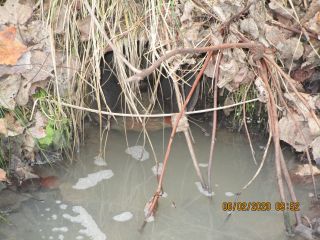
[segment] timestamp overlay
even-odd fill
[[[262,202],[256,201],[228,201],[224,201],[221,206],[223,211],[229,211],[227,212],[234,211],[285,211],[291,211],[293,212],[300,211],[300,203],[298,202],[280,202],[282,201],[277,202],[261,201]]]

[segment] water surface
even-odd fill
[[[109,133],[104,156],[107,166],[99,166],[94,163],[96,157],[99,153],[99,132],[97,128],[91,127],[87,129],[86,142],[77,155],[77,162],[66,170],[60,171],[62,182],[59,190],[34,193],[35,197],[44,199],[44,203],[31,199],[25,202],[18,211],[8,216],[8,221],[14,224],[0,224],[0,239],[22,239],[26,240],[43,239],[96,239],[120,239],[153,239],[157,240],[180,239],[189,240],[200,239],[204,240],[227,239],[264,239],[277,240],[286,238],[282,221],[282,213],[277,211],[259,212],[234,212],[230,218],[226,221],[228,214],[222,210],[222,202],[227,201],[234,201],[236,197],[231,194],[239,192],[255,173],[258,167],[253,162],[246,137],[223,130],[218,131],[213,170],[214,195],[211,200],[200,193],[194,183],[198,180],[196,176],[183,134],[178,134],[173,145],[164,182],[164,190],[168,196],[161,199],[156,216],[155,221],[147,224],[142,233],[138,231],[144,220],[144,206],[156,189],[156,178],[151,169],[155,164],[155,160],[162,161],[170,133],[169,129],[148,135],[152,142],[152,148],[147,138],[137,133],[128,133],[126,137],[123,132],[113,131]],[[279,198],[275,177],[275,170],[273,157],[270,153],[261,173],[248,189],[241,194],[239,201],[271,201],[272,207]],[[199,128],[193,128],[196,153],[200,163],[207,163],[211,137],[206,137]],[[144,161],[138,161],[125,152],[131,146],[144,145],[146,150],[149,154],[149,158]],[[100,183],[97,179],[89,181],[90,188],[86,189],[75,187],[80,178],[84,178],[91,174],[95,177],[98,172],[103,172],[105,178]],[[256,155],[259,163],[262,155],[264,140],[254,139]],[[308,190],[299,188],[297,192],[303,209],[308,201]],[[84,217],[87,222],[82,225],[79,217],[79,211],[88,214]],[[115,221],[117,215],[128,221]],[[85,230],[86,224],[90,226],[89,232]],[[205,177],[207,168],[202,166]],[[121,214],[128,211],[131,216]],[[292,158],[289,153],[286,158]]]

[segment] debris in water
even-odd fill
[[[113,217],[113,221],[114,220],[118,222],[122,222],[129,221],[131,218],[132,220],[133,214],[130,212],[124,212],[120,214]]]
[[[155,176],[160,175],[162,171],[163,167],[163,163],[160,163],[156,164],[156,165],[152,167],[152,171]]]
[[[225,194],[227,197],[231,197],[235,195],[234,193],[230,192],[225,192]]]
[[[60,207],[60,209],[64,210],[67,209],[67,205],[65,204],[61,204]]]
[[[204,167],[202,168],[208,167],[208,163],[199,163],[199,167]]]
[[[135,146],[127,148],[125,152],[130,155],[135,159],[140,161],[144,161],[148,159],[149,159],[149,153],[145,150],[143,146],[142,146],[136,145],[138,146]]]
[[[144,208],[144,213],[146,218],[145,219],[146,222],[153,222],[154,220],[154,213],[152,212],[148,218],[147,216],[149,212],[149,209],[153,199],[153,196],[146,204]]]
[[[107,166],[107,164],[103,157],[100,155],[99,155],[95,157],[94,160],[94,164],[98,166]]]
[[[204,190],[200,182],[195,182],[196,185],[200,193],[206,196],[210,197],[214,195],[214,192],[209,193],[207,190]]]
[[[69,220],[74,223],[79,223],[86,229],[81,229],[79,232],[89,237],[90,239],[95,240],[105,240],[107,239],[105,234],[101,231],[92,217],[83,207],[79,206],[75,206],[72,208],[73,212],[80,214],[76,216],[72,216],[68,214],[63,214],[63,217]]]
[[[166,198],[168,197],[168,194],[166,192],[162,192],[161,197]]]
[[[94,173],[88,174],[88,176],[84,178],[80,178],[78,181],[72,188],[76,189],[81,190],[87,189],[96,185],[103,180],[111,178],[114,174],[113,174],[112,170],[104,170]]]
[[[56,227],[51,229],[53,230],[51,231],[56,232],[68,232],[68,228],[66,227],[62,227],[58,228]]]
[[[314,193],[309,192],[308,195],[310,198],[314,197]]]

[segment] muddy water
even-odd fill
[[[183,135],[179,134],[174,142],[164,182],[164,190],[167,194],[167,198],[161,198],[155,221],[147,224],[142,233],[138,231],[144,219],[144,204],[149,200],[156,188],[156,179],[151,169],[155,164],[155,155],[160,162],[163,158],[165,149],[170,132],[167,128],[164,132],[150,133],[154,152],[147,140],[137,133],[128,133],[126,138],[122,132],[112,131],[108,135],[109,140],[106,146],[105,159],[108,166],[99,166],[94,163],[95,159],[99,152],[98,130],[90,127],[87,131],[86,143],[77,155],[78,161],[66,171],[61,171],[61,185],[59,190],[33,193],[33,197],[45,200],[40,202],[33,199],[23,202],[19,210],[8,216],[8,224],[0,224],[0,239],[17,239],[21,240],[48,239],[92,239],[96,240],[111,239],[156,239],[182,239],[186,240],[203,239],[273,239],[277,240],[286,238],[283,228],[281,212],[274,211],[262,212],[234,212],[231,217],[226,220],[228,214],[222,210],[222,202],[227,201],[234,201],[232,194],[238,192],[250,179],[258,168],[253,162],[245,136],[230,133],[224,130],[218,132],[214,163],[214,195],[211,201],[199,192],[195,184],[198,180],[193,167]],[[261,173],[249,188],[240,195],[239,201],[269,201],[274,209],[274,203],[279,200],[276,184],[273,158],[270,154]],[[201,163],[206,163],[208,158],[210,138],[205,136],[201,130],[194,128],[193,133],[195,141],[196,153]],[[139,154],[145,161],[137,161],[125,151],[129,147],[145,144],[145,150],[149,153]],[[302,208],[307,208],[309,189],[298,189],[297,192]],[[263,141],[254,140],[257,157],[259,163],[262,152]],[[201,168],[205,174],[207,169],[203,164]],[[79,178],[87,178],[89,174],[90,180],[83,179],[79,182]]]

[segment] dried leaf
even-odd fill
[[[0,181],[6,181],[7,180],[6,173],[1,167],[0,169]]]
[[[39,176],[33,173],[32,172],[32,168],[29,166],[22,166],[24,167],[20,167],[16,168],[15,172],[18,177],[19,175],[19,178],[25,180],[30,179],[39,178]]]
[[[0,32],[0,47],[1,45],[0,52],[0,64],[11,65],[12,65],[16,64],[18,60],[21,56],[27,49],[27,47],[18,41],[16,39],[16,28],[14,27],[6,27],[4,31]]]
[[[19,90],[21,83],[21,79],[19,76],[15,75],[11,75],[4,78],[5,77],[0,78],[0,94],[1,92],[0,99],[0,106],[12,110],[14,110],[16,104],[15,102],[15,98]]]
[[[16,101],[17,105],[21,106],[25,106],[28,102],[29,98],[29,93],[31,85],[31,82],[27,81],[29,80],[24,79],[22,82],[21,86],[18,93],[16,97]]]
[[[35,82],[37,83],[32,83],[30,90],[30,95],[32,95],[36,93],[37,88],[40,88],[45,89],[47,86],[49,82],[49,80],[42,80],[44,81]]]
[[[65,25],[65,21],[67,18],[68,10],[66,5],[61,5],[60,8],[57,9],[58,13],[58,15],[55,22],[55,28],[54,32],[57,34],[61,34],[64,33],[66,24]]]
[[[91,16],[88,15],[86,18],[82,19],[77,21],[77,26],[80,32],[80,37],[81,41],[85,41],[89,40],[90,33],[91,29]]]
[[[269,4],[269,8],[275,12],[276,13],[282,16],[288,18],[290,18],[295,15],[294,14],[293,10],[288,8],[284,6],[282,1],[275,0],[271,0],[271,2]]]
[[[303,82],[308,79],[314,74],[315,70],[316,69],[309,67],[305,67],[307,68],[300,68],[294,71],[292,75],[292,78],[297,81],[299,82]]]
[[[278,46],[279,43],[283,43],[286,39],[284,32],[279,29],[278,27],[266,25],[266,31],[265,36],[268,42],[275,47]]]
[[[38,139],[43,138],[46,136],[46,131],[45,129],[46,123],[45,123],[46,121],[43,115],[38,110],[35,115],[35,126],[29,128],[29,132],[31,135],[33,137]]]
[[[23,36],[23,39],[25,43],[32,45],[32,50],[41,50],[46,52],[50,52],[51,51],[50,47],[49,32],[49,28],[44,21],[38,20],[34,20],[29,23],[25,26],[20,26],[21,35]]]
[[[185,30],[183,32],[183,36],[184,46],[185,48],[192,47],[198,46],[197,45],[198,43],[202,41],[202,39],[199,39],[199,34],[200,30],[202,27],[203,23],[195,23],[190,26],[181,29]]]
[[[71,85],[71,81],[79,70],[80,68],[80,61],[73,56],[69,56],[66,61],[62,64],[58,66],[57,71],[58,87],[61,98],[62,97],[66,96],[68,94],[68,90],[70,90]]]
[[[6,136],[7,136],[8,133],[6,121],[4,118],[1,118],[0,121],[0,134],[2,134]]]
[[[191,22],[192,22],[192,11],[194,7],[194,5],[192,1],[187,1],[184,6],[183,14],[182,15],[180,19],[181,23],[183,24],[187,24]]]
[[[280,55],[282,59],[285,59],[290,60],[290,64],[292,59],[294,60],[298,60],[303,54],[304,50],[304,48],[302,44],[298,38],[291,38],[286,40],[282,43],[280,43],[276,46],[279,51],[280,51],[281,55]]]
[[[4,75],[8,75],[17,74],[23,73],[33,68],[32,67],[30,60],[31,58],[31,53],[28,51],[29,52],[25,52],[18,60],[16,64],[17,65],[0,65],[0,77]]]
[[[314,159],[319,159],[320,157],[320,137],[318,137],[311,143],[312,151],[312,152]]]
[[[31,52],[32,56],[31,57],[31,64],[33,67],[31,70],[22,74],[24,78],[26,78],[27,81],[32,83],[44,80],[52,75],[51,73],[53,70],[53,66],[51,54],[36,50]]]
[[[312,50],[311,49],[310,53],[305,56],[304,55],[305,61],[301,66],[301,68],[304,68],[308,66],[315,67],[316,67],[320,66],[320,60],[319,55],[318,53],[319,49],[314,50],[316,51]]]
[[[228,96],[228,98],[227,96],[224,102],[224,106],[226,106],[230,105],[235,104],[234,100]],[[229,116],[232,111],[233,113],[234,109],[235,108],[226,108],[228,109],[223,109],[224,114],[227,116]]]
[[[293,114],[293,116],[289,115],[284,117],[280,119],[279,124],[280,134],[280,138],[281,140],[286,142],[292,146],[296,151],[301,152],[305,150],[306,150],[309,145],[314,139],[314,138],[311,133],[307,123],[304,120],[304,118],[296,114]]]
[[[225,61],[224,58],[223,58],[220,64],[220,79],[217,84],[218,87],[220,88],[224,87],[228,87],[227,84],[233,81],[234,78],[239,71],[239,66],[237,62],[233,59],[232,59],[229,61]],[[227,89],[231,91],[233,90],[231,89]]]
[[[7,113],[4,118],[6,122],[8,132],[8,136],[16,136],[22,134],[24,130],[24,127],[21,126],[20,122],[13,117],[12,114],[8,113]]]
[[[0,6],[0,24],[18,24],[22,25],[26,23],[29,20],[33,13],[32,6],[25,4],[20,4],[21,1],[15,0],[6,0],[4,6]]]
[[[249,33],[252,38],[253,39],[257,39],[259,36],[259,30],[257,25],[254,20],[255,19],[250,18],[246,18],[240,22],[240,29],[245,33]]]
[[[267,90],[266,89],[265,85],[263,81],[259,76],[255,81],[255,85],[258,92],[259,100],[262,102],[267,102],[269,98],[269,95]]]

